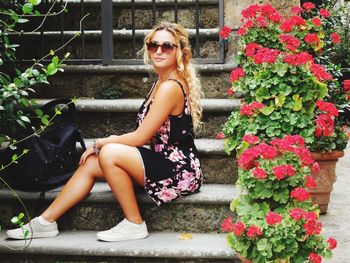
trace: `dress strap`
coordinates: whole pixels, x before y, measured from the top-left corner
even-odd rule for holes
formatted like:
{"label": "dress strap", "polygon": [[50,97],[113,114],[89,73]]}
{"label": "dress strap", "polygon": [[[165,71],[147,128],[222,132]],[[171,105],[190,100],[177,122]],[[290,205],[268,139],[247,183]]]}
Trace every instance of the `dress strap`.
{"label": "dress strap", "polygon": [[153,84],[152,88],[151,88],[146,97],[146,100],[148,100],[148,99],[155,87],[157,82],[159,81],[157,79]]}
{"label": "dress strap", "polygon": [[175,79],[169,79],[167,80],[172,80],[178,83],[180,86],[185,97],[187,96],[186,92],[183,86],[180,81],[179,81]]}

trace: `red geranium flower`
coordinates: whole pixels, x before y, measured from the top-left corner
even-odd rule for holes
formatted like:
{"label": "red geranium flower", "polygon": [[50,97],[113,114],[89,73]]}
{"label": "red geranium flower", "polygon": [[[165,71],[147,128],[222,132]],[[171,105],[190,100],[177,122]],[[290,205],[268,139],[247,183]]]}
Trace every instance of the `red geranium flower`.
{"label": "red geranium flower", "polygon": [[270,211],[265,218],[266,222],[270,225],[273,225],[282,221],[282,216],[280,214],[273,212]]}
{"label": "red geranium flower", "polygon": [[313,62],[313,57],[307,52],[300,52],[302,53],[294,54],[288,54],[283,57],[283,61],[291,65],[295,66],[300,65],[304,65],[310,62]]}
{"label": "red geranium flower", "polygon": [[335,104],[328,102],[326,102],[322,100],[318,100],[316,103],[316,105],[320,110],[325,112],[333,116],[338,116],[339,114],[338,110],[335,105]]}
{"label": "red geranium flower", "polygon": [[288,212],[290,212],[291,219],[292,218],[297,221],[304,218],[306,214],[306,211],[300,208],[294,208]]}
{"label": "red geranium flower", "polygon": [[319,13],[320,13],[321,16],[325,17],[329,17],[331,15],[329,11],[327,9],[321,8]]}
{"label": "red geranium flower", "polygon": [[223,139],[224,137],[224,136],[223,132],[219,132],[216,137],[218,139]]}
{"label": "red geranium flower", "polygon": [[304,10],[300,7],[298,6],[294,6],[291,8],[291,12],[296,15],[300,15],[303,11]]}
{"label": "red geranium flower", "polygon": [[240,78],[245,76],[244,70],[241,68],[237,68],[233,70],[232,69],[230,76],[230,81],[232,82],[236,81]]}
{"label": "red geranium flower", "polygon": [[245,28],[244,27],[240,27],[237,31],[237,33],[236,31],[237,35],[241,36],[246,34],[247,32]]}
{"label": "red geranium flower", "polygon": [[251,20],[250,20],[246,21],[246,22],[243,26],[243,28],[249,29],[253,27],[254,26],[254,22]]}
{"label": "red geranium flower", "polygon": [[332,135],[333,134],[334,126],[334,121],[333,117],[327,114],[320,114],[316,119],[316,125],[315,136],[318,137],[324,136],[327,137]]}
{"label": "red geranium flower", "polygon": [[320,170],[320,166],[318,162],[315,162],[312,166],[312,172],[314,173],[318,173]]}
{"label": "red geranium flower", "polygon": [[247,44],[245,48],[245,55],[249,57],[252,57],[261,46],[258,44],[254,42]]}
{"label": "red geranium flower", "polygon": [[225,219],[222,223],[221,227],[223,231],[227,232],[231,232],[233,229],[233,225],[232,218],[229,218]]}
{"label": "red geranium flower", "polygon": [[318,27],[321,26],[322,23],[320,18],[316,17],[312,19],[311,20],[311,21],[314,25]]}
{"label": "red geranium flower", "polygon": [[308,221],[316,221],[318,218],[318,214],[316,212],[312,211],[308,212],[305,216],[305,219]]}
{"label": "red geranium flower", "polygon": [[241,12],[242,16],[247,19],[250,18],[255,18],[257,14],[261,9],[261,8],[258,4],[254,4],[249,6]]}
{"label": "red geranium flower", "polygon": [[308,188],[316,189],[316,185],[317,187],[315,179],[311,176],[306,176],[306,181],[305,186]]}
{"label": "red geranium flower", "polygon": [[241,222],[236,222],[238,223],[235,223],[233,227],[233,231],[236,236],[240,236],[244,231],[246,229],[246,225],[245,224]]}
{"label": "red geranium flower", "polygon": [[274,174],[278,180],[280,180],[284,179],[286,175],[293,176],[295,174],[295,170],[292,165],[283,165],[279,166],[276,166],[272,168]]}
{"label": "red geranium flower", "polygon": [[296,199],[301,202],[305,201],[306,200],[310,197],[310,194],[306,189],[302,188],[295,188],[295,189],[291,191],[291,197]]}
{"label": "red geranium flower", "polygon": [[318,80],[322,82],[323,81],[331,80],[333,79],[332,75],[327,72],[322,65],[314,63],[313,63],[310,68],[312,72],[318,79]]}
{"label": "red geranium flower", "polygon": [[253,102],[249,104],[245,104],[241,107],[240,112],[241,115],[245,115],[249,116],[253,115],[255,109],[262,109],[264,106],[264,104],[257,102]]}
{"label": "red geranium flower", "polygon": [[264,170],[260,168],[256,167],[255,169],[254,167],[253,173],[254,177],[258,179],[263,179],[267,177],[267,175],[265,171],[266,170]]}
{"label": "red geranium flower", "polygon": [[319,235],[322,229],[322,223],[314,220],[311,220],[304,223],[304,229],[306,234],[309,235]]}
{"label": "red geranium flower", "polygon": [[286,44],[286,48],[289,50],[294,51],[299,47],[300,43],[299,39],[293,36],[286,34],[283,34],[279,35],[280,42]]}
{"label": "red geranium flower", "polygon": [[334,238],[330,238],[326,241],[329,243],[329,247],[328,248],[332,250],[337,247],[337,242]]}
{"label": "red geranium flower", "polygon": [[232,96],[234,95],[234,90],[233,92],[232,88],[231,88],[226,91],[227,95]]}
{"label": "red geranium flower", "polygon": [[313,263],[321,263],[322,261],[322,257],[319,255],[314,253],[310,253],[309,256],[309,260]]}
{"label": "red geranium flower", "polygon": [[256,136],[249,134],[247,134],[243,136],[242,140],[248,142],[250,144],[254,144],[259,142],[259,138]]}
{"label": "red geranium flower", "polygon": [[331,33],[330,35],[332,39],[332,41],[335,45],[336,44],[340,42],[340,35],[336,33]]}
{"label": "red geranium flower", "polygon": [[249,229],[247,231],[247,236],[251,238],[253,238],[257,236],[259,236],[263,234],[262,230],[257,226],[253,225],[251,225]]}
{"label": "red geranium flower", "polygon": [[312,33],[308,33],[304,38],[305,42],[306,42],[311,45],[314,45],[312,44],[318,45],[320,41],[320,40],[317,35],[318,34]]}
{"label": "red geranium flower", "polygon": [[304,2],[306,3],[303,3],[302,7],[306,10],[310,10],[316,7],[315,6],[313,3],[309,2]]}
{"label": "red geranium flower", "polygon": [[219,34],[220,34],[220,35],[223,39],[227,39],[229,35],[232,31],[233,30],[229,27],[225,25],[221,30]]}

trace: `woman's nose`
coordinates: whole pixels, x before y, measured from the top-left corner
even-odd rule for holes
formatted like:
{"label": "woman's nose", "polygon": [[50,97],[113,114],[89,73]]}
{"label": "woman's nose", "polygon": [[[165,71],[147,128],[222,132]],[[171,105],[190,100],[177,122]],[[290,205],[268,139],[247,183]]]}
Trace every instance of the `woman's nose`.
{"label": "woman's nose", "polygon": [[162,52],[162,46],[159,45],[157,48],[156,54],[161,54]]}

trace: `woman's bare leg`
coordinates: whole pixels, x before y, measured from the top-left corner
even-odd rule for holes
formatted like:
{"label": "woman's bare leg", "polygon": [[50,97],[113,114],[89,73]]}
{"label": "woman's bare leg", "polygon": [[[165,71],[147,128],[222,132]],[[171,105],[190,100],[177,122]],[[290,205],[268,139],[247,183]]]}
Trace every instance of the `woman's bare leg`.
{"label": "woman's bare leg", "polygon": [[88,157],[85,164],[79,166],[79,167],[55,199],[42,215],[47,221],[52,222],[57,220],[66,212],[89,194],[95,182],[95,177],[103,177],[102,171],[99,165],[97,156],[93,155]]}
{"label": "woman's bare leg", "polygon": [[135,148],[130,146],[118,144],[108,144],[103,146],[99,154],[99,163],[105,178],[117,199],[122,209],[126,219],[132,222],[139,224],[143,221],[140,213],[135,194],[133,183],[133,179],[140,185],[144,186],[144,172],[141,160],[140,161],[138,150]]}

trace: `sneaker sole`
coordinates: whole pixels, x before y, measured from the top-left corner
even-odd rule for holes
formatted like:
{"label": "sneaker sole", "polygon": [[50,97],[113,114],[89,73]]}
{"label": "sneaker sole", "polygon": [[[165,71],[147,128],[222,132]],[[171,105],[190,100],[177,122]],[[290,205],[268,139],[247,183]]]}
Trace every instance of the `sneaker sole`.
{"label": "sneaker sole", "polygon": [[131,236],[125,237],[118,237],[120,238],[110,237],[102,236],[99,234],[97,234],[97,236],[98,240],[110,242],[123,241],[134,240],[147,238],[149,235],[149,233],[145,234],[146,233],[143,233],[139,234],[135,234]]}
{"label": "sneaker sole", "polygon": [[56,237],[59,233],[59,231],[51,231],[49,232],[44,232],[37,234],[34,233],[32,237],[31,237],[30,233],[25,239],[25,237],[16,235],[16,234],[7,233],[7,236],[12,239],[16,239],[21,240],[33,238],[45,238]]}

